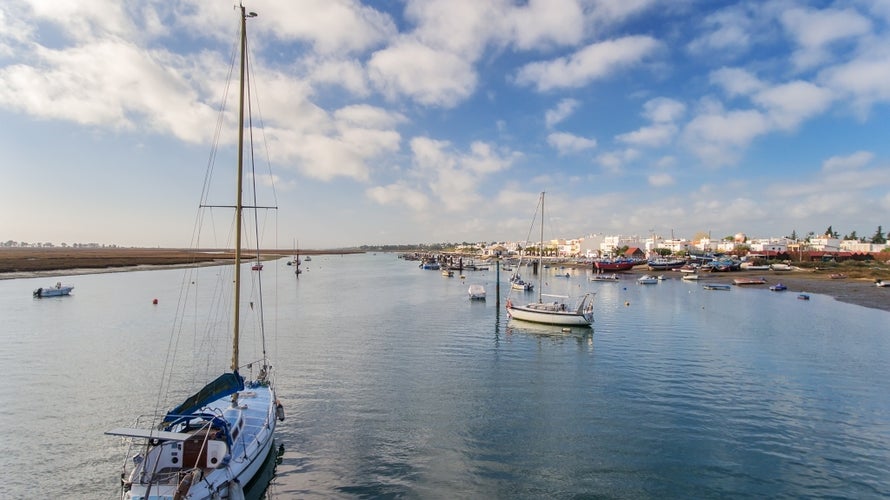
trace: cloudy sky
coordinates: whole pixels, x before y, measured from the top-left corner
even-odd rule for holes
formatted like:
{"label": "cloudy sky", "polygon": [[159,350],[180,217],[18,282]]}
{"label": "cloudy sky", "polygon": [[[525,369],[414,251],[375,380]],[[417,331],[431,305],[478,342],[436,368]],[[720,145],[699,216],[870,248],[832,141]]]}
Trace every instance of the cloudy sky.
{"label": "cloudy sky", "polygon": [[[276,180],[277,230],[283,242],[313,249],[383,243],[518,240],[526,238],[540,191],[547,191],[547,237],[580,237],[591,233],[692,236],[707,231],[717,238],[739,232],[766,237],[826,230],[872,236],[879,225],[890,227],[890,0],[811,1],[623,0],[292,0],[254,0],[244,5],[259,15],[248,22],[253,71],[254,119],[265,127],[256,137],[262,170]],[[0,241],[93,242],[131,246],[188,246],[236,42],[239,18],[231,0],[93,0],[86,2],[7,0],[0,5]],[[233,169],[232,107],[228,104],[214,168]]]}

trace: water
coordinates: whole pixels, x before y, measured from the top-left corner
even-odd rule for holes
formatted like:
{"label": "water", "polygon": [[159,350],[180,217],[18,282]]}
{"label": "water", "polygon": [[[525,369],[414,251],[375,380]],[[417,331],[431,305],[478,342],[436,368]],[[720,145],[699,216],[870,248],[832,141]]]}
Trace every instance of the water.
{"label": "water", "polygon": [[[890,314],[813,295],[811,301],[798,301],[795,294],[736,288],[729,292],[703,290],[699,284],[670,280],[648,287],[628,281],[589,283],[583,271],[571,271],[568,279],[546,274],[547,288],[557,293],[597,290],[595,328],[568,331],[511,322],[495,308],[494,271],[465,273],[468,279],[446,278],[388,254],[314,257],[298,281],[283,261],[266,264],[267,305],[279,308],[274,348],[278,392],[288,412],[277,433],[284,451],[267,492],[268,498],[657,498],[791,497],[873,498],[890,496],[890,403],[885,386],[890,377]],[[58,497],[115,498],[123,449],[102,431],[131,424],[133,417],[152,408],[158,393],[151,377],[162,366],[183,271],[167,270],[62,277],[76,286],[72,297],[32,300],[30,292],[59,278],[0,280],[3,320],[0,359],[6,377],[0,389],[0,498]],[[484,283],[490,297],[483,303],[467,300],[468,284]]]}

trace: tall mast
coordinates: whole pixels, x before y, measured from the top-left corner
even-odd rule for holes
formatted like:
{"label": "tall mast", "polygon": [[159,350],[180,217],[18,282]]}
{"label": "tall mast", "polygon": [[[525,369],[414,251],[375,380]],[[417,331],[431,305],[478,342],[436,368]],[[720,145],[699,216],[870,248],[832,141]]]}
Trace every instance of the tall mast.
{"label": "tall mast", "polygon": [[545,192],[541,192],[541,214],[540,235],[539,264],[538,268],[539,278],[539,303],[542,303],[542,295],[543,273],[543,253],[544,249],[543,245],[544,227],[544,198]]}
{"label": "tall mast", "polygon": [[[246,20],[248,16],[243,5],[241,7],[240,72],[239,117],[237,171],[237,186],[235,212],[236,219],[235,224],[234,295],[234,314],[232,362],[231,368],[234,373],[238,370],[239,360],[240,314],[240,290],[241,270],[242,220],[243,205],[242,201],[243,167],[244,119],[245,79],[246,55]],[[249,17],[253,17],[257,14],[251,12]]]}

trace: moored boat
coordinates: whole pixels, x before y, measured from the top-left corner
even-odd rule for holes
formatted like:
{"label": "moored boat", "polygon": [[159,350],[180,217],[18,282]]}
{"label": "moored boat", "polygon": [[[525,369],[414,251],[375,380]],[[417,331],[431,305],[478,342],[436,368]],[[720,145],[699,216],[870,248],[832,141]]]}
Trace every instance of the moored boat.
{"label": "moored boat", "polygon": [[787,286],[781,283],[778,283],[769,287],[769,290],[774,291],[783,291],[787,290]]}
{"label": "moored boat", "polygon": [[468,289],[468,293],[470,300],[486,300],[486,291],[483,285],[477,284],[471,284]]}
{"label": "moored boat", "polygon": [[657,284],[659,280],[658,277],[653,276],[649,275],[644,275],[637,279],[637,283],[640,284],[646,285],[651,284]]}
{"label": "moored boat", "polygon": [[66,296],[70,294],[74,287],[70,285],[64,285],[60,282],[57,282],[54,286],[48,287],[42,287],[33,291],[33,297],[39,298],[61,296]]}
{"label": "moored boat", "polygon": [[[272,447],[277,420],[284,420],[284,410],[275,393],[272,380],[272,366],[266,356],[261,278],[254,274],[258,286],[250,291],[256,294],[257,302],[251,301],[249,313],[262,334],[256,360],[243,363],[241,337],[248,321],[241,322],[243,210],[242,190],[238,189],[234,205],[234,265],[219,274],[219,286],[232,289],[231,300],[233,319],[230,332],[217,332],[223,338],[207,339],[213,343],[231,348],[231,358],[216,357],[215,361],[229,365],[220,375],[183,400],[180,395],[189,393],[182,376],[174,376],[172,365],[157,375],[161,386],[154,412],[137,418],[135,427],[112,429],[105,434],[127,438],[129,444],[121,475],[121,498],[129,500],[164,499],[244,499],[244,487],[256,481]],[[243,155],[245,121],[246,19],[257,16],[240,5],[241,59],[237,172],[234,176],[240,188],[244,177]],[[160,410],[165,392],[182,402],[166,412]],[[214,315],[208,322],[206,333],[211,333],[213,325],[224,324]],[[193,353],[198,357],[213,358],[208,352],[216,349],[207,347],[205,352]],[[167,360],[173,358],[172,351],[177,343],[171,342]],[[173,329],[173,335],[181,333],[179,322]],[[149,379],[142,378],[139,387]],[[152,347],[141,355],[149,355]],[[211,315],[219,312],[215,306]],[[259,255],[259,241],[256,250]]]}
{"label": "moored boat", "polygon": [[703,289],[708,290],[720,290],[727,291],[731,289],[731,286],[727,284],[705,284],[707,285],[703,285]]}
{"label": "moored boat", "polygon": [[[557,299],[550,302],[543,302],[542,286],[543,282],[543,273],[539,272],[538,295],[538,301],[524,305],[513,305],[511,298],[507,299],[506,307],[508,315],[512,318],[520,320],[544,324],[570,326],[589,326],[593,321],[593,299],[595,294],[587,293],[582,296],[576,305],[570,306],[563,300],[569,297],[553,295],[547,295],[547,297]],[[542,192],[540,198],[541,229],[540,244],[543,250],[544,237],[544,192]],[[542,252],[539,252],[538,261],[539,269],[543,269]]]}
{"label": "moored boat", "polygon": [[890,287],[890,280],[876,280],[875,285],[878,287]]}

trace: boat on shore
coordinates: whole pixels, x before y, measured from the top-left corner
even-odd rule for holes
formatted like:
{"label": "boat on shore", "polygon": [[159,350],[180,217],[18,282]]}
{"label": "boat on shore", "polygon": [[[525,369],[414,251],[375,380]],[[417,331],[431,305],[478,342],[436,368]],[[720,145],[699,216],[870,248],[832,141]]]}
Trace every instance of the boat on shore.
{"label": "boat on shore", "polygon": [[733,283],[738,286],[757,285],[761,285],[767,283],[766,279],[762,277],[756,278],[739,278],[733,279]]}
{"label": "boat on shore", "polygon": [[[161,387],[155,412],[137,418],[134,427],[111,429],[104,434],[127,438],[129,444],[121,473],[121,498],[127,500],[164,499],[244,499],[244,489],[258,478],[272,447],[277,420],[284,420],[284,410],[275,393],[272,382],[272,367],[266,355],[261,279],[257,276],[257,302],[250,301],[250,313],[262,334],[261,358],[243,363],[240,356],[242,327],[241,314],[243,214],[242,185],[245,170],[243,161],[245,118],[246,20],[257,16],[240,5],[241,59],[237,172],[235,176],[238,188],[234,205],[234,264],[231,271],[234,276],[220,274],[219,286],[229,288],[233,285],[231,335],[219,332],[223,338],[211,339],[211,343],[231,347],[231,360],[219,360],[230,364],[221,374],[172,409],[158,413],[164,391],[171,395],[189,394],[186,388],[173,384],[184,378],[171,374],[172,367],[159,374]],[[248,371],[250,379],[242,375],[242,370]],[[209,325],[220,323],[209,319]]]}
{"label": "boat on shore", "polygon": [[639,263],[637,261],[630,259],[616,259],[614,260],[597,260],[592,263],[597,270],[604,272],[609,271],[613,272],[630,270]]}
{"label": "boat on shore", "polygon": [[663,270],[661,271],[678,269],[686,264],[686,259],[681,259],[658,258],[647,261],[647,266],[650,271],[654,271]]}
{"label": "boat on shore", "polygon": [[33,297],[40,298],[62,296],[69,296],[74,287],[70,285],[63,285],[61,282],[57,282],[54,286],[48,287],[42,287],[33,291]]}

